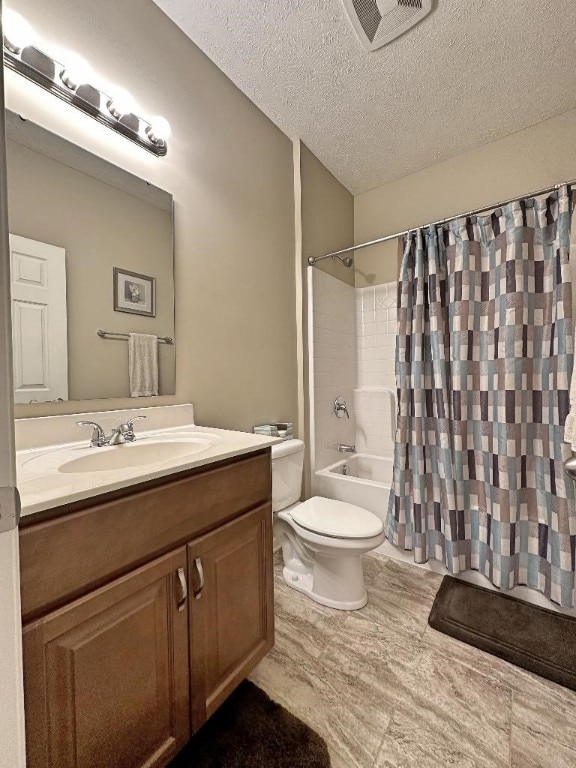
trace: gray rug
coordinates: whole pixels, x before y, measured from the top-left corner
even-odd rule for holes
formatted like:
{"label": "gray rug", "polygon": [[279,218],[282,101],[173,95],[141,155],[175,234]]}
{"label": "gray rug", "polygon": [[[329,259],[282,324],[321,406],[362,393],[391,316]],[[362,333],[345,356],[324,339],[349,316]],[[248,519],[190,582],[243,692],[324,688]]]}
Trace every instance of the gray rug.
{"label": "gray rug", "polygon": [[312,729],[277,703],[273,702],[263,691],[247,680],[230,696],[176,758],[170,763],[168,768],[330,768],[330,758],[325,741]]}
{"label": "gray rug", "polygon": [[576,690],[576,618],[566,616],[548,609],[535,606],[513,597],[445,576],[436,597],[429,619],[429,624],[435,629],[570,689]]}

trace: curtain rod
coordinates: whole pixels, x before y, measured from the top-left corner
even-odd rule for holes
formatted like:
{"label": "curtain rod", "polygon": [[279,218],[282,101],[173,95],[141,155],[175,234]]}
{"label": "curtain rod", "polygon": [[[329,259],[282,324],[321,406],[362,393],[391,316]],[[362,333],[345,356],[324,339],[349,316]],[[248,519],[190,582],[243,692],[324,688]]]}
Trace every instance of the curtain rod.
{"label": "curtain rod", "polygon": [[396,239],[418,229],[424,229],[433,226],[439,226],[445,223],[458,219],[478,214],[492,209],[496,209],[524,198],[536,197],[536,196],[559,189],[563,186],[572,186],[576,185],[576,180],[565,182],[534,191],[524,196],[518,196],[489,205],[426,224],[418,227],[414,227],[386,236],[369,241],[320,256],[308,258],[308,263],[311,267],[317,262],[329,258],[337,258],[344,254]]}

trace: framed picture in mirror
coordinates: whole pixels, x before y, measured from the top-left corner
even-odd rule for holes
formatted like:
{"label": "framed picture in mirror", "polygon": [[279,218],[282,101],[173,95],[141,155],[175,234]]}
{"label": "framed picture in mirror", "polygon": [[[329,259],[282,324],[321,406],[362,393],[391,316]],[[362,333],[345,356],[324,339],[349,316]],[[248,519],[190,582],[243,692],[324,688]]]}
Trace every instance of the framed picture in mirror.
{"label": "framed picture in mirror", "polygon": [[156,317],[155,296],[156,282],[155,278],[116,267],[113,269],[114,289],[114,310],[128,313]]}

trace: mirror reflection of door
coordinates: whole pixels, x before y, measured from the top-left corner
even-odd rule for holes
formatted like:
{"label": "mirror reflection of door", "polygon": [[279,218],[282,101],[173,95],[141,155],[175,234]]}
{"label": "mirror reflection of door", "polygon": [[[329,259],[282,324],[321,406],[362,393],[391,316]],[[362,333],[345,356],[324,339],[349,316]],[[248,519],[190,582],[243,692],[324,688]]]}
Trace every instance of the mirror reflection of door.
{"label": "mirror reflection of door", "polygon": [[12,277],[12,311],[15,403],[23,403],[68,399],[68,356],[65,249],[60,247],[10,234],[11,273]]}

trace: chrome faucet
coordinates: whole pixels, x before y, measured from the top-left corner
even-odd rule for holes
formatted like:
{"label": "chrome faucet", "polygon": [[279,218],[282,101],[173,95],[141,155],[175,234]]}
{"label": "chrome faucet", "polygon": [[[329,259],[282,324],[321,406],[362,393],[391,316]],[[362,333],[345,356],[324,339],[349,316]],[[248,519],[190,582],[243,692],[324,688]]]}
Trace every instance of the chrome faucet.
{"label": "chrome faucet", "polygon": [[127,422],[121,424],[107,437],[101,426],[95,422],[89,421],[79,421],[76,425],[83,426],[90,426],[94,429],[90,443],[92,447],[114,446],[134,442],[136,437],[133,427],[134,422],[146,418],[146,416],[137,416]]}
{"label": "chrome faucet", "polygon": [[137,416],[127,422],[120,424],[111,434],[108,440],[108,445],[117,445],[129,442],[134,442],[136,438],[133,426],[134,422],[146,418],[145,416]]}
{"label": "chrome faucet", "polygon": [[349,419],[350,417],[347,407],[346,401],[343,396],[338,396],[334,402],[334,411],[335,415],[339,418],[343,418],[344,416]]}
{"label": "chrome faucet", "polygon": [[339,452],[351,454],[356,453],[356,447],[355,445],[347,444],[339,444],[337,449]]}
{"label": "chrome faucet", "polygon": [[93,447],[104,447],[107,443],[107,439],[104,431],[100,425],[95,422],[91,421],[80,421],[76,422],[78,426],[89,426],[93,427],[93,432],[90,444]]}

